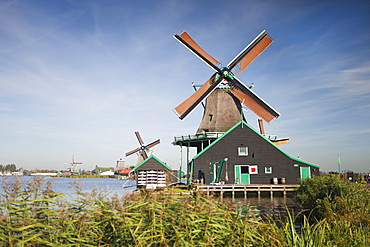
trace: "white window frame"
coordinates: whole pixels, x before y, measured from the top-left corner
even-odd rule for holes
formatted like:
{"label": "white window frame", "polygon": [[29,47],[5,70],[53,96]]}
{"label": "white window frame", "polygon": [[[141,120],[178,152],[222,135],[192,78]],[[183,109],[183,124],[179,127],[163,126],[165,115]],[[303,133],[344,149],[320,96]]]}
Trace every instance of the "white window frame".
{"label": "white window frame", "polygon": [[[248,156],[248,147],[247,147],[241,146],[243,147],[238,147],[238,156]],[[242,149],[245,149],[245,151],[242,151]]]}
{"label": "white window frame", "polygon": [[[272,174],[272,167],[265,167],[265,174]],[[269,170],[269,171],[268,172],[268,170]]]}

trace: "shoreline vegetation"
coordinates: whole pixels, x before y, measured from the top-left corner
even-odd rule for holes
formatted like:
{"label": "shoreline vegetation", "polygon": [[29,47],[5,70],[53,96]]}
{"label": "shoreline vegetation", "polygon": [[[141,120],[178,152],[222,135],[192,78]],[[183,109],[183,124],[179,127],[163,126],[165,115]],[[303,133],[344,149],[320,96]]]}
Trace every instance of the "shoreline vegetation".
{"label": "shoreline vegetation", "polygon": [[37,177],[26,183],[20,182],[17,178],[4,180],[0,204],[0,246],[301,246],[369,246],[370,218],[370,190],[359,185],[335,177],[321,176],[303,180],[294,196],[295,201],[299,202],[305,209],[301,212],[288,212],[288,217],[276,219],[256,215],[247,209],[242,213],[231,205],[224,204],[214,197],[209,197],[199,194],[179,196],[169,190],[152,192],[144,191],[123,197],[117,195],[108,197],[106,193],[95,189],[90,193],[81,193],[80,186],[76,181],[77,196],[73,201],[63,199],[63,194],[53,191],[52,181],[46,182],[43,178]]}

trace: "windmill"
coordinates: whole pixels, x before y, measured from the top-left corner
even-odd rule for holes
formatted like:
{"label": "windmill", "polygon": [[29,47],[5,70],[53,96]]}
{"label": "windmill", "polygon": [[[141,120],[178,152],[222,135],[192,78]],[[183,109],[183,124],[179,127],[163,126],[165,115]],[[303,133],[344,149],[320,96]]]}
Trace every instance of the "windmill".
{"label": "windmill", "polygon": [[77,166],[78,164],[82,164],[82,162],[75,162],[74,158],[74,154],[72,157],[72,163],[69,163],[70,167],[70,171],[73,173],[78,173]]}
{"label": "windmill", "polygon": [[143,161],[148,158],[148,153],[150,149],[151,148],[159,144],[160,143],[160,139],[157,140],[145,145],[143,140],[141,137],[140,133],[137,131],[138,132],[134,132],[137,138],[140,145],[140,147],[126,153],[126,157],[137,152],[138,156],[137,164],[141,163]]}
{"label": "windmill", "polygon": [[263,31],[246,47],[225,67],[221,67],[221,63],[215,59],[196,43],[186,31],[173,36],[175,38],[216,72],[193,94],[174,109],[175,112],[182,121],[187,116],[200,104],[206,99],[205,108],[202,121],[196,133],[211,132],[224,132],[233,126],[243,118],[241,102],[254,112],[261,118],[268,122],[280,116],[280,114],[255,93],[251,90],[252,86],[246,86],[236,77],[257,57],[270,45],[273,41],[266,31]]}

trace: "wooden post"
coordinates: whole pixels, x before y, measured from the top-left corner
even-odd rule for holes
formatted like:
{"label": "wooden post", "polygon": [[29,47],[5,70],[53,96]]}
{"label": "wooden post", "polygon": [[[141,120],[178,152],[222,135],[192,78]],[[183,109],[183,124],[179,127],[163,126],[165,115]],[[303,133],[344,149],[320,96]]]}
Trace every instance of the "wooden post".
{"label": "wooden post", "polygon": [[283,189],[284,187],[283,194],[284,198],[286,198],[286,186],[284,184],[284,186]]}
{"label": "wooden post", "polygon": [[270,190],[270,195],[272,199],[273,197],[273,189],[271,185]]}
{"label": "wooden post", "polygon": [[232,200],[234,203],[235,199],[235,195],[234,186],[232,186]]}

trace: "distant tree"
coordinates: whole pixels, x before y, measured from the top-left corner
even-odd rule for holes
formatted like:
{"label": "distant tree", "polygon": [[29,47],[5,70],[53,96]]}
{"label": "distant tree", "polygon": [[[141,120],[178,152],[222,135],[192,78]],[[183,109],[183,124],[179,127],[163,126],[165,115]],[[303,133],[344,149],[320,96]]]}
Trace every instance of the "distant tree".
{"label": "distant tree", "polygon": [[114,170],[114,167],[100,167],[96,165],[95,169],[91,171],[93,172],[91,173],[97,174],[101,173],[99,172]]}
{"label": "distant tree", "polygon": [[100,172],[99,168],[96,164],[95,169],[92,170],[92,173],[95,174],[99,174]]}
{"label": "distant tree", "polygon": [[57,170],[49,169],[35,169],[37,170],[33,170],[32,173],[57,173],[58,171]]}
{"label": "distant tree", "polygon": [[14,172],[18,169],[16,169],[16,165],[14,164],[7,164],[4,169],[8,171]]}
{"label": "distant tree", "polygon": [[81,175],[84,175],[89,176],[94,175],[93,172],[89,171],[83,171],[82,170]]}
{"label": "distant tree", "polygon": [[17,170],[16,165],[14,164],[10,164],[10,171],[12,172],[16,172]]}
{"label": "distant tree", "polygon": [[5,167],[2,165],[0,165],[0,171],[4,171]]}

